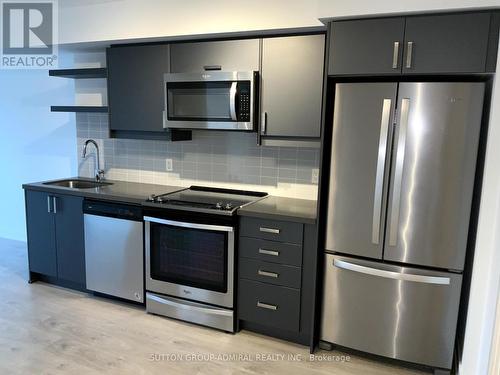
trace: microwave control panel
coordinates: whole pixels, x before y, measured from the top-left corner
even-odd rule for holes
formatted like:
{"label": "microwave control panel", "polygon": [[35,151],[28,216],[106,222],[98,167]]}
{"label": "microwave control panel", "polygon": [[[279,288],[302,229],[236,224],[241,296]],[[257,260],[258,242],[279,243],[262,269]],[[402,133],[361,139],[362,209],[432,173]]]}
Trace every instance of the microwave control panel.
{"label": "microwave control panel", "polygon": [[238,121],[246,122],[250,121],[250,82],[239,82],[238,87],[239,100],[238,117]]}

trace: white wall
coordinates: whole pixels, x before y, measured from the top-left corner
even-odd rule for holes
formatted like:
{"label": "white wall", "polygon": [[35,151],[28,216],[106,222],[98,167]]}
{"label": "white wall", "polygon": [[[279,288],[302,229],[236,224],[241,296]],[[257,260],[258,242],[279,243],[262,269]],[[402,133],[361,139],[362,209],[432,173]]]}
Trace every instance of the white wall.
{"label": "white wall", "polygon": [[24,196],[21,187],[23,183],[40,181],[53,178],[66,177],[77,174],[76,149],[76,131],[73,114],[50,113],[50,105],[67,103],[73,96],[73,84],[71,80],[50,78],[46,70],[0,70],[0,206],[2,210],[0,214],[0,237],[22,240],[26,240],[24,205]]}
{"label": "white wall", "polygon": [[242,31],[314,26],[322,26],[317,17],[317,1],[295,0],[179,0],[66,0],[59,1],[60,7],[60,32],[59,39],[60,43],[68,43],[118,40],[136,38],[144,38]]}
{"label": "white wall", "polygon": [[[487,149],[478,227],[477,238],[468,313],[462,364],[460,370],[462,374],[475,374],[479,375],[488,373],[489,358],[495,321],[495,314],[500,274],[500,180],[500,150],[498,146],[500,142],[500,80],[497,76],[494,85],[492,103],[492,110],[490,118]],[[497,64],[497,71],[500,66],[500,58]]]}

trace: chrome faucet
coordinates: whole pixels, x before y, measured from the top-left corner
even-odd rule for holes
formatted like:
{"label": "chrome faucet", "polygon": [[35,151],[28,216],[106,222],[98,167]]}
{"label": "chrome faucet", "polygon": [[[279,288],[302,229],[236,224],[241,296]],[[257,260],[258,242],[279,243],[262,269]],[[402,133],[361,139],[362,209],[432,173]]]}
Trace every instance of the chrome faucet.
{"label": "chrome faucet", "polygon": [[88,139],[84,144],[82,158],[86,158],[87,148],[88,144],[90,143],[94,145],[96,150],[96,159],[95,176],[95,180],[98,182],[104,180],[104,170],[100,169],[100,162],[99,149],[98,145],[94,140],[90,139]]}

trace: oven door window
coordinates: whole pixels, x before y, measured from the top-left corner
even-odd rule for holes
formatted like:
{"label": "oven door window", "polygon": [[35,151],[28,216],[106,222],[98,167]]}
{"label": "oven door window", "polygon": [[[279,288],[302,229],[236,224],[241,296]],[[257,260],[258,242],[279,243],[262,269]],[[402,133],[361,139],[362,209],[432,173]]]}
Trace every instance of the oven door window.
{"label": "oven door window", "polygon": [[234,121],[231,117],[231,110],[230,106],[232,81],[223,81],[219,82],[167,82],[167,114],[169,120],[200,121],[200,120],[219,121]]}
{"label": "oven door window", "polygon": [[151,223],[151,256],[150,260],[151,278],[158,280],[188,286],[225,293],[227,289],[227,279],[228,233],[224,232],[177,227],[163,224]]}

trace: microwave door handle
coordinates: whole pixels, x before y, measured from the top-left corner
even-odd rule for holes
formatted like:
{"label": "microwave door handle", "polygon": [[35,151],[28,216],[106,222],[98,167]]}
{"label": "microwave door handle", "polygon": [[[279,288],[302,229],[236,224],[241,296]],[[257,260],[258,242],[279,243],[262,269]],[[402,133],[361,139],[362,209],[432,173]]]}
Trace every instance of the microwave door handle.
{"label": "microwave door handle", "polygon": [[230,90],[230,112],[231,118],[233,121],[237,121],[236,108],[236,98],[237,86],[237,82],[232,82]]}

